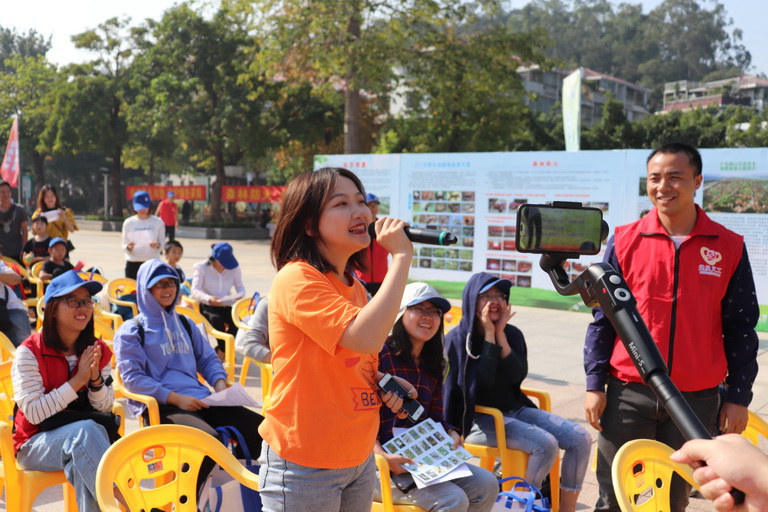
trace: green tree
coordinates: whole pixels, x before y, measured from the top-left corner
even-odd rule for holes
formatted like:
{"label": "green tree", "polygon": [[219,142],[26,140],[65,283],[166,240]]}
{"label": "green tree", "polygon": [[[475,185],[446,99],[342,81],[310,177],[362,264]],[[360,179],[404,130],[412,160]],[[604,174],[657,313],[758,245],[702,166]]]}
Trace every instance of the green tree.
{"label": "green tree", "polygon": [[23,57],[31,57],[44,56],[51,47],[51,37],[45,38],[33,29],[30,30],[26,33],[18,33],[13,29],[5,28],[0,25],[0,72],[5,72],[9,71],[6,67],[5,60],[17,55]]}

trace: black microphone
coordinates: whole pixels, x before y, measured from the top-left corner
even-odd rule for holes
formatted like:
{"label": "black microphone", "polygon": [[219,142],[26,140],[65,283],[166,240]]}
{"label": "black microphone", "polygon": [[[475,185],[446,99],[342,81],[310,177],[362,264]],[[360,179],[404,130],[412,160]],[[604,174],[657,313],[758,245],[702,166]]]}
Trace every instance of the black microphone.
{"label": "black microphone", "polygon": [[[452,233],[445,231],[439,231],[431,229],[413,227],[405,226],[404,231],[409,240],[415,243],[434,245],[451,245],[457,243],[458,239]],[[375,223],[370,223],[368,230],[370,236],[375,239],[376,238]]]}

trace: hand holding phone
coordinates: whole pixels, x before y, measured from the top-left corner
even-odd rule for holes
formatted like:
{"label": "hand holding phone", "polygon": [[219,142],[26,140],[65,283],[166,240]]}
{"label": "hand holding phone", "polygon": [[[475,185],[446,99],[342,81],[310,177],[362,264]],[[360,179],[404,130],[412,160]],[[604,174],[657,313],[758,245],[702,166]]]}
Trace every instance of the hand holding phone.
{"label": "hand holding phone", "polygon": [[404,387],[390,374],[386,374],[379,380],[378,385],[383,393],[392,392],[403,399],[403,404],[401,410],[405,411],[410,419],[415,422],[420,418],[424,411],[424,407],[414,399],[408,397],[408,390]]}

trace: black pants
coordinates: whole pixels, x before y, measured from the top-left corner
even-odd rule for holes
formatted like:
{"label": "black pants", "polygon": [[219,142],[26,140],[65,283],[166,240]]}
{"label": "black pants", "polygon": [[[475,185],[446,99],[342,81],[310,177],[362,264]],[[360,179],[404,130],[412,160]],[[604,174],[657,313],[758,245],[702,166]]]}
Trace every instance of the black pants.
{"label": "black pants", "polygon": [[[253,461],[259,459],[262,443],[262,439],[258,432],[258,427],[264,419],[261,415],[245,407],[230,407],[214,406],[196,411],[187,411],[168,405],[160,405],[160,418],[162,424],[171,424],[184,425],[199,429],[221,440],[220,435],[215,431],[215,427],[228,426],[233,426],[242,434]],[[203,460],[198,477],[197,486],[198,491],[215,465],[213,460],[207,457]],[[237,458],[244,458],[242,451],[239,446],[236,451]]]}
{"label": "black pants", "polygon": [[126,261],[125,270],[125,277],[130,278],[135,280],[137,279],[137,275],[139,268],[144,262],[138,262]]}
{"label": "black pants", "polygon": [[[200,306],[201,312],[216,330],[226,332],[236,337],[238,330],[232,319],[231,306],[213,306],[202,304]],[[223,340],[218,340],[218,349],[224,353],[225,345]]]}
{"label": "black pants", "polygon": [[175,225],[171,225],[171,226],[166,225],[165,228],[166,235],[169,241],[174,241],[175,239]]}

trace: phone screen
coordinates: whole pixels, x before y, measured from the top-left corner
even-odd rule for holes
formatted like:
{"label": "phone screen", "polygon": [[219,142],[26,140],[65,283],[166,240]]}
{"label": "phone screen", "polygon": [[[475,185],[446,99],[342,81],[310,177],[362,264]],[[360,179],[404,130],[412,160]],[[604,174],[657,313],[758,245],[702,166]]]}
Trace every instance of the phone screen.
{"label": "phone screen", "polygon": [[536,253],[572,253],[590,255],[594,255],[599,253],[602,241],[602,211],[597,208],[575,208],[546,205],[523,204],[517,210],[516,247],[519,252]]}
{"label": "phone screen", "polygon": [[403,403],[402,410],[406,411],[410,419],[415,422],[419,419],[424,410],[423,406],[419,402],[414,399],[407,397],[407,390],[389,374],[385,374],[379,382],[379,387],[384,393],[391,391],[403,398]]}

